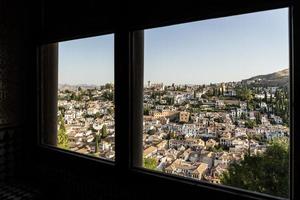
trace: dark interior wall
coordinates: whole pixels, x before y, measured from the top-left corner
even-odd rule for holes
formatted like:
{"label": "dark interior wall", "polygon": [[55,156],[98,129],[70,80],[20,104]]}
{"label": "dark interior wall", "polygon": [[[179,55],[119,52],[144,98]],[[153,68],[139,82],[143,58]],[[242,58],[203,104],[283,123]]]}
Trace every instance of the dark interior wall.
{"label": "dark interior wall", "polygon": [[86,35],[100,34],[104,32],[111,32],[115,27],[115,21],[123,17],[120,11],[119,4],[117,0],[111,1],[97,1],[93,0],[83,1],[62,1],[56,0],[52,1],[44,0],[42,5],[43,7],[41,11],[42,18],[41,23],[42,28],[41,31],[41,41],[44,42],[62,40],[85,36]]}
{"label": "dark interior wall", "polygon": [[26,2],[10,0],[1,0],[0,3],[0,181],[12,181],[12,179],[16,179],[20,180],[24,175],[23,171],[29,168],[25,159],[29,155],[26,150],[30,143],[28,143],[30,137],[26,131],[26,126],[33,120],[26,120],[26,116],[32,115],[32,110],[25,110],[25,105],[32,100],[27,99],[30,92],[30,89],[26,87],[27,81],[26,81],[28,69],[34,65],[34,53],[35,55],[33,40],[35,31],[31,27],[32,20],[30,18],[33,13],[30,6],[25,3]]}
{"label": "dark interior wall", "polygon": [[14,6],[7,1],[1,1],[0,8],[0,28],[1,62],[1,93],[1,127],[14,127],[20,125],[21,119],[20,120],[21,106],[20,102],[15,98],[19,96],[22,90],[21,86],[22,86],[21,74],[22,66],[20,57],[23,57],[21,51],[20,47],[23,42],[23,34],[24,28],[23,23],[20,23],[20,16],[11,16],[10,12],[14,11],[14,12],[22,14],[19,9],[14,8]]}
{"label": "dark interior wall", "polygon": [[[141,1],[137,3],[132,1],[98,1],[94,0],[78,1],[45,0],[36,2],[30,5],[22,1],[8,0],[0,0],[0,92],[7,92],[7,96],[0,98],[0,117],[8,121],[0,123],[0,178],[7,180],[13,177],[29,182],[42,190],[48,199],[175,199],[181,197],[188,199],[220,198],[225,199],[241,199],[233,193],[224,193],[220,191],[213,191],[207,187],[199,187],[195,185],[160,178],[155,176],[128,171],[116,170],[113,165],[100,163],[94,160],[55,151],[45,148],[41,148],[36,145],[38,132],[37,125],[38,119],[37,100],[39,93],[37,75],[37,60],[38,54],[36,50],[40,44],[110,32],[171,24],[181,22],[190,19],[199,19],[253,11],[259,9],[268,9],[287,5],[289,1],[276,0],[271,4],[266,0],[241,1],[237,3],[232,0],[226,2],[214,0],[202,2],[200,6],[192,1],[185,1],[180,3],[160,1]],[[245,195],[244,199],[252,199]],[[5,147],[10,150],[1,150]]]}
{"label": "dark interior wall", "polygon": [[[45,43],[52,42],[95,35],[103,33],[133,29],[139,29],[176,23],[194,19],[204,19],[210,17],[215,17],[252,11],[282,7],[288,5],[288,1],[275,1],[271,4],[267,1],[262,0],[242,1],[238,3],[231,1],[218,1],[214,0],[201,3],[202,6],[191,1],[185,1],[180,4],[161,1],[141,1],[137,3],[132,1],[99,1],[89,0],[85,1],[68,3],[57,0],[44,0],[42,8],[41,33],[40,42]],[[38,160],[35,166],[36,175],[35,177],[48,197],[66,199],[167,199],[177,199],[182,196],[186,199],[198,198],[201,199],[207,198],[214,199],[220,198],[225,199],[240,199],[240,197],[230,193],[224,193],[221,191],[213,191],[205,187],[199,187],[195,185],[175,182],[167,179],[163,179],[150,175],[133,172],[123,171],[116,170],[114,166],[108,165],[81,157],[77,157],[59,152],[54,152],[50,149],[40,149],[36,153]],[[252,199],[245,195],[244,199]]]}

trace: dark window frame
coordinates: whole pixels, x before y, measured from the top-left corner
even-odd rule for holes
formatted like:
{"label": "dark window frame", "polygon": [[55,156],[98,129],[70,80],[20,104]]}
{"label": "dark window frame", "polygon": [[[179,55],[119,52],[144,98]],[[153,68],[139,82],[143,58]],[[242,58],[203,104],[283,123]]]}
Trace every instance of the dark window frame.
{"label": "dark window frame", "polygon": [[38,127],[37,144],[38,148],[41,148],[59,153],[63,153],[69,156],[76,156],[82,159],[86,159],[111,166],[114,166],[114,161],[107,159],[99,157],[100,158],[87,155],[73,151],[60,148],[56,147],[56,137],[52,137],[58,135],[50,133],[57,132],[57,125],[56,121],[57,109],[57,99],[58,77],[58,58],[59,54],[58,49],[58,43],[60,42],[86,38],[104,35],[114,34],[114,32],[110,31],[106,32],[97,34],[89,34],[79,37],[65,38],[59,41],[56,40],[38,45],[37,49],[38,61],[37,60],[38,66],[37,77],[38,87],[37,91],[38,97],[37,101],[38,103]]}
{"label": "dark window frame", "polygon": [[[169,179],[183,182],[192,185],[201,185],[205,187],[212,188],[217,190],[235,193],[237,192],[242,195],[254,197],[258,198],[273,199],[287,199],[263,193],[260,193],[236,187],[229,186],[210,183],[206,181],[199,180],[195,180],[191,178],[183,177],[176,175],[168,174],[147,169],[146,168],[138,167],[138,165],[133,159],[132,161],[131,170],[138,173],[143,173],[149,175],[153,175],[161,178],[165,178]],[[292,163],[294,159],[293,146],[294,118],[294,107],[293,109],[294,101],[294,77],[293,50],[293,7],[282,7],[284,8],[288,8],[289,40],[289,55],[290,91],[290,100],[289,104],[290,108],[290,157],[290,193],[289,198],[292,199],[293,188],[294,184],[293,175],[293,165]],[[132,152],[132,157],[138,158],[142,159],[138,152],[141,151],[141,147],[138,144],[137,138],[140,138],[141,128],[139,125],[133,125],[132,132],[132,144],[134,144]],[[142,74],[144,69],[143,69],[143,64],[138,63],[143,62],[143,57],[139,57],[137,65],[133,61],[133,68],[140,71],[136,72],[136,74]],[[138,108],[139,104],[140,103],[133,100],[136,106],[138,107],[134,107],[132,111],[134,113],[140,113],[142,112],[141,108]],[[132,79],[138,80],[138,83],[143,85],[143,77],[136,77],[133,75]],[[138,91],[140,92],[135,94],[132,96],[138,99],[143,98],[140,96],[143,92]],[[132,121],[138,121],[141,117],[136,115],[132,115]],[[139,33],[140,35],[143,31],[132,31],[133,34]],[[184,23],[194,22],[199,20],[185,21]],[[166,25],[155,27],[149,27],[152,28],[156,28],[165,27]],[[273,9],[261,10],[264,11],[271,10]],[[251,13],[259,12],[260,11],[250,12]],[[235,16],[234,14],[229,16]],[[170,25],[175,25],[171,23]]]}
{"label": "dark window frame", "polygon": [[[71,160],[75,155],[78,163],[91,162],[96,166],[103,167],[108,167],[109,169],[118,173],[125,173],[130,176],[130,175],[153,178],[155,180],[167,180],[173,182],[177,182],[181,184],[196,188],[205,188],[211,190],[211,192],[216,191],[232,194],[238,197],[243,197],[251,199],[283,199],[281,198],[222,185],[218,185],[177,176],[160,173],[134,166],[141,165],[141,160],[137,160],[141,157],[141,152],[137,151],[141,146],[131,146],[139,142],[141,135],[139,131],[142,127],[136,126],[135,120],[141,120],[141,108],[139,103],[143,93],[143,63],[141,58],[143,31],[137,31],[146,28],[161,27],[174,24],[191,22],[209,18],[223,17],[233,15],[224,13],[220,15],[188,19],[181,19],[173,21],[158,23],[157,25],[135,26],[128,28],[103,33],[101,32],[88,35],[82,35],[74,37],[69,37],[62,40],[47,40],[41,43],[46,44],[52,42],[58,42],[70,39],[82,38],[88,36],[96,36],[108,33],[115,33],[115,92],[116,100],[115,105],[116,109],[115,123],[116,121],[115,134],[115,139],[116,149],[115,162],[111,162],[106,160],[92,157],[46,145],[41,143],[41,138],[37,142],[38,148],[41,152],[41,156],[46,154],[61,157],[67,156]],[[272,9],[278,8],[289,7],[290,57],[290,123],[291,121],[290,140],[290,199],[294,199],[295,171],[294,151],[295,147],[294,125],[294,63],[294,14],[292,5],[286,5],[276,7]],[[43,120],[45,105],[43,100],[44,96],[44,87],[42,86],[45,81],[42,76],[42,72],[45,65],[39,59],[38,70],[37,74],[39,86],[37,93],[38,97],[39,107],[38,115],[39,119],[37,134],[41,137],[44,131],[44,124]],[[45,57],[40,45],[38,49],[39,58]],[[248,12],[265,11],[273,8],[268,8],[258,9],[260,8]],[[122,131],[127,134],[117,134]],[[249,13],[241,11],[239,14]]]}

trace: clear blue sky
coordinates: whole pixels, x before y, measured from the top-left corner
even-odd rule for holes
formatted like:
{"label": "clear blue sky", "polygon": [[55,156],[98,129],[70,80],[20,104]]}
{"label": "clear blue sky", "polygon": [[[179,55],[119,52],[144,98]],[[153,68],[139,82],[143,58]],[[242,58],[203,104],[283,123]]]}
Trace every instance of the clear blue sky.
{"label": "clear blue sky", "polygon": [[110,34],[106,35],[81,39],[73,40],[59,43],[59,59],[58,63],[59,71],[58,79],[60,84],[88,84],[103,85],[106,83],[114,83],[114,34]]}
{"label": "clear blue sky", "polygon": [[[271,73],[288,67],[289,62],[288,31],[288,9],[280,9],[275,10],[207,20],[159,28],[151,29],[145,31],[145,64],[144,81],[158,82],[184,84],[199,84],[215,82],[238,81],[255,75]],[[84,83],[89,84],[103,84],[107,82],[113,82],[113,35],[108,35],[93,38],[61,42],[59,48],[59,83],[80,84]]]}

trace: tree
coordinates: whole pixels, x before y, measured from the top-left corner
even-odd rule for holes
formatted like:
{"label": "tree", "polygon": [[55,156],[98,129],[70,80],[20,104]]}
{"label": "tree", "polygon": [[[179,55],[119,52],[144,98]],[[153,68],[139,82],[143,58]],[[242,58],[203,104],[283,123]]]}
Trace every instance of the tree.
{"label": "tree", "polygon": [[238,126],[239,125],[237,120],[235,120],[234,123],[235,126]]}
{"label": "tree", "polygon": [[254,126],[256,126],[256,122],[253,120],[248,120],[245,122],[245,126],[248,128],[253,129]]}
{"label": "tree", "polygon": [[261,113],[260,112],[256,112],[255,114],[255,118],[256,124],[262,124],[261,119]]}
{"label": "tree", "polygon": [[144,113],[142,114],[146,115],[150,115],[149,114],[150,109],[149,108],[145,108],[144,106]]}
{"label": "tree", "polygon": [[107,128],[105,124],[104,124],[101,130],[101,136],[102,138],[106,138],[108,134],[107,132]]}
{"label": "tree", "polygon": [[100,136],[99,133],[96,133],[95,136],[95,153],[98,153],[99,149],[99,143],[101,139],[100,140]]}
{"label": "tree", "polygon": [[150,129],[147,133],[150,135],[154,135],[156,132],[156,130],[154,129]]}
{"label": "tree", "polygon": [[95,113],[94,118],[101,118],[101,116],[100,112],[96,112],[96,115]]}
{"label": "tree", "polygon": [[113,84],[109,83],[106,83],[104,86],[105,89],[112,89],[113,88]]}
{"label": "tree", "polygon": [[233,163],[229,166],[228,171],[223,174],[221,178],[221,183],[223,184],[241,188],[254,191],[260,192],[283,197],[288,197],[289,185],[289,155],[288,140],[274,140],[267,148],[266,152],[262,154],[253,156],[247,155],[245,156],[244,160],[239,163]]}
{"label": "tree", "polygon": [[214,90],[210,89],[205,93],[208,97],[212,97],[214,94],[213,95],[213,91]]}
{"label": "tree", "polygon": [[144,156],[143,163],[143,167],[148,168],[146,169],[156,170],[156,168],[158,164],[157,160],[154,158],[145,158]]}
{"label": "tree", "polygon": [[109,115],[113,114],[114,111],[113,108],[109,108],[108,107],[107,112]]}
{"label": "tree", "polygon": [[74,93],[71,93],[70,98],[70,100],[75,100],[76,96]]}
{"label": "tree", "polygon": [[245,87],[244,87],[238,90],[238,97],[242,100],[248,101],[248,102],[252,100],[253,98],[253,94],[251,90]]}
{"label": "tree", "polygon": [[65,114],[66,108],[63,106],[58,106],[58,110],[61,111],[61,116],[63,117]]}
{"label": "tree", "polygon": [[221,147],[223,146],[215,146],[213,147],[209,147],[208,150],[216,153],[217,152],[222,152],[225,150]]}
{"label": "tree", "polygon": [[243,111],[241,114],[241,117],[239,117],[243,120],[246,120],[246,115]]}
{"label": "tree", "polygon": [[65,125],[64,120],[60,115],[59,119],[59,123],[58,138],[57,137],[58,141],[57,143],[58,147],[65,149],[68,149],[69,147],[68,135],[66,133]]}
{"label": "tree", "polygon": [[268,92],[264,91],[264,100],[267,104],[268,102],[267,93]]}
{"label": "tree", "polygon": [[202,94],[201,97],[201,98],[206,99],[208,99],[208,96],[206,94]]}
{"label": "tree", "polygon": [[173,105],[174,103],[174,97],[167,97],[166,100],[168,105]]}
{"label": "tree", "polygon": [[218,118],[214,118],[214,121],[218,123],[224,123],[224,120],[220,117]]}
{"label": "tree", "polygon": [[114,100],[114,96],[113,92],[107,91],[105,91],[102,95],[103,98],[109,101],[113,101]]}

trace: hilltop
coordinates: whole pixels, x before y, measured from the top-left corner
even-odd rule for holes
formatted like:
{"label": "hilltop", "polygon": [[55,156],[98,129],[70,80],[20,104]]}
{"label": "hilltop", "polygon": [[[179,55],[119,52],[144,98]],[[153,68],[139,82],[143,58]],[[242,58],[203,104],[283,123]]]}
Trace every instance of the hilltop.
{"label": "hilltop", "polygon": [[276,86],[280,87],[283,86],[287,87],[289,82],[289,69],[284,69],[273,73],[262,75],[255,76],[248,79],[242,80],[242,83],[254,84],[257,85],[266,86],[273,87],[271,86]]}

